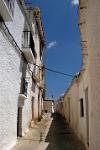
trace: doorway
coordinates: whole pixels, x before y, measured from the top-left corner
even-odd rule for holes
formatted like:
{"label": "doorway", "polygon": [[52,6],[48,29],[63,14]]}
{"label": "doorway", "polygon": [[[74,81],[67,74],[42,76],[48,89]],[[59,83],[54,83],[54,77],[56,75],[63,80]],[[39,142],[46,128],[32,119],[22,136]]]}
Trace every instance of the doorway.
{"label": "doorway", "polygon": [[32,120],[34,120],[34,97],[32,97],[31,103],[32,115]]}
{"label": "doorway", "polygon": [[18,107],[17,122],[17,136],[23,137],[22,136],[22,107]]}

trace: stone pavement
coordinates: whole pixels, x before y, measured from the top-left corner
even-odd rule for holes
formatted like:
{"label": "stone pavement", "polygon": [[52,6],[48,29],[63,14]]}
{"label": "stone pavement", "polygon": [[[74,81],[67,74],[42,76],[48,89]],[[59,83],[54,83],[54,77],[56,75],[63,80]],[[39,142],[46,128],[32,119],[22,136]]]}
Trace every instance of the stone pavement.
{"label": "stone pavement", "polygon": [[49,114],[45,114],[41,122],[37,124],[34,128],[29,131],[27,135],[26,135],[22,138],[18,140],[18,142],[14,148],[11,150],[86,150],[84,146],[77,137],[74,133],[69,127],[67,123],[65,121],[61,116],[57,114],[53,114],[52,116]]}

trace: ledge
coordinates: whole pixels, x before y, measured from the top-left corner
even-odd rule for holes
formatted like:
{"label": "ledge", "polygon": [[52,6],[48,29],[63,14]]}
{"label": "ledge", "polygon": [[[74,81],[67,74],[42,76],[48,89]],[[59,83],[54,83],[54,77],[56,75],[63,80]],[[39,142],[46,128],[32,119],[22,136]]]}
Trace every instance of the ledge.
{"label": "ledge", "polygon": [[19,98],[22,100],[24,100],[28,98],[23,94],[19,94]]}

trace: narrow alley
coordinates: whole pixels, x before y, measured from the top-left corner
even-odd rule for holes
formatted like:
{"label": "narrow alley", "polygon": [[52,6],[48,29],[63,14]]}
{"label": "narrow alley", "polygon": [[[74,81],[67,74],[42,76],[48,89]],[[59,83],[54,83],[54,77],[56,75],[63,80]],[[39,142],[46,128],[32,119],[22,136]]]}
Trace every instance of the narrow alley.
{"label": "narrow alley", "polygon": [[48,0],[44,1],[40,0],[0,0],[0,150],[100,150],[100,82],[99,84],[100,76],[100,4],[100,0]]}
{"label": "narrow alley", "polygon": [[74,133],[72,129],[66,123],[65,119],[60,116],[59,114],[55,114],[51,115],[50,113],[46,113],[41,122],[37,124],[34,128],[29,131],[23,138],[19,139],[17,144],[12,150],[46,150],[85,150],[85,148],[83,144],[82,144],[78,138]]}

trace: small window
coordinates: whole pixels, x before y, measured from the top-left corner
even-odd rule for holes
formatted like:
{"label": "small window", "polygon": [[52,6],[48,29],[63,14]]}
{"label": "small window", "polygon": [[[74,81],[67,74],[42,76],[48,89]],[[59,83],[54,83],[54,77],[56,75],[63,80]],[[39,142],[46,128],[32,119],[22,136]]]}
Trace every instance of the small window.
{"label": "small window", "polygon": [[84,109],[83,98],[81,98],[80,101],[80,117],[84,117]]}
{"label": "small window", "polygon": [[12,14],[13,17],[14,13],[14,6],[15,0],[6,0],[8,1],[8,5],[9,9]]}
{"label": "small window", "polygon": [[30,31],[24,31],[23,34],[24,32],[23,37],[23,46],[27,48],[30,46]]}
{"label": "small window", "polygon": [[23,39],[22,44],[24,48],[31,48],[32,52],[35,58],[37,55],[35,51],[35,48],[34,41],[33,37],[30,31],[23,31]]}

